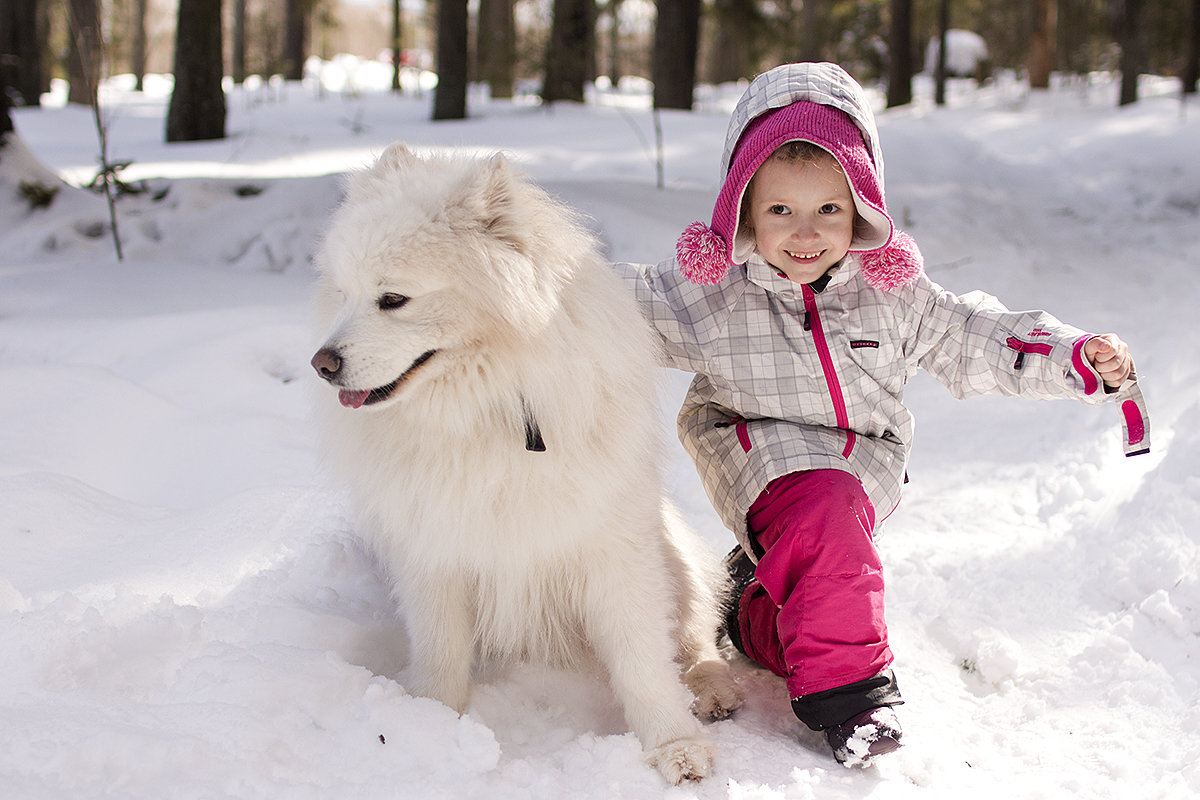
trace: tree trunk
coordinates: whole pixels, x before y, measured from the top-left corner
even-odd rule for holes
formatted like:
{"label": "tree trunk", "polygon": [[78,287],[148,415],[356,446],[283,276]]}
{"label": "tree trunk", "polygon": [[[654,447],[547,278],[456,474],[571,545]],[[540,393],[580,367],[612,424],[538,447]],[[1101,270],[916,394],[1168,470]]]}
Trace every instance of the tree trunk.
{"label": "tree trunk", "polygon": [[[13,85],[16,71],[15,65],[8,61],[6,49],[0,48],[0,149],[7,143],[5,137],[14,131],[10,110],[12,104],[11,100],[10,89]],[[11,9],[5,0],[0,5],[0,36],[10,29],[8,25],[11,19]],[[0,42],[6,46],[8,43]]]}
{"label": "tree trunk", "polygon": [[949,10],[950,0],[940,0],[938,27],[938,54],[935,69],[935,103],[939,106],[945,105],[946,101],[947,59],[948,59],[947,44],[949,25]]}
{"label": "tree trunk", "polygon": [[466,101],[468,58],[468,0],[439,0],[437,22],[437,51],[436,55],[438,81],[435,93],[432,120],[466,119]]}
{"label": "tree trunk", "polygon": [[1123,106],[1136,102],[1138,97],[1138,79],[1145,62],[1145,58],[1141,25],[1142,0],[1117,0],[1116,22],[1117,26],[1117,39],[1121,49],[1120,63],[1121,81],[1119,105]]}
{"label": "tree trunk", "polygon": [[0,63],[0,149],[6,142],[5,137],[14,131],[14,127],[10,112],[10,100],[6,75],[8,70]]}
{"label": "tree trunk", "polygon": [[488,84],[492,98],[512,98],[514,89],[514,65],[516,58],[514,0],[480,0],[476,46],[477,62],[480,80]]}
{"label": "tree trunk", "polygon": [[307,43],[309,28],[309,17],[311,6],[310,0],[286,0],[285,5],[284,40],[284,50],[285,78],[289,80],[302,80],[304,64],[307,56]]}
{"label": "tree trunk", "polygon": [[223,69],[221,0],[179,0],[174,67],[175,82],[168,109],[166,132],[166,142],[220,139],[225,137],[226,104],[222,87]]}
{"label": "tree trunk", "polygon": [[621,48],[620,11],[624,0],[609,0],[607,7],[611,20],[609,34],[608,63],[606,69],[611,84],[614,88],[619,85],[622,74],[620,59]]}
{"label": "tree trunk", "polygon": [[232,78],[235,84],[242,84],[247,76],[246,58],[247,52],[246,29],[246,0],[233,0],[231,7],[232,18],[231,25],[232,40],[231,45],[231,64]]}
{"label": "tree trunk", "polygon": [[1185,50],[1185,62],[1181,77],[1185,94],[1197,94],[1197,84],[1200,79],[1200,0],[1192,0],[1191,7],[1190,32]]}
{"label": "tree trunk", "polygon": [[45,9],[43,0],[0,0],[0,61],[7,62],[7,85],[18,96],[20,104],[27,106],[38,106],[46,79],[45,61],[43,57],[43,49],[46,43]]}
{"label": "tree trunk", "polygon": [[886,102],[887,108],[910,104],[912,100],[912,77],[913,73],[911,0],[890,0],[891,20],[889,32],[889,59],[887,97]]}
{"label": "tree trunk", "polygon": [[[752,78],[757,71],[757,45],[765,34],[762,15],[756,0],[714,0],[711,9],[713,13],[710,30],[715,29],[712,45],[707,59],[705,79],[715,84]],[[809,0],[804,6],[815,5],[814,0]]]}
{"label": "tree trunk", "polygon": [[802,0],[801,9],[799,16],[800,29],[797,33],[796,40],[799,48],[795,58],[796,61],[822,61],[822,44],[824,39],[822,22],[821,5],[830,0]]}
{"label": "tree trunk", "polygon": [[591,57],[594,52],[594,0],[554,0],[552,25],[546,53],[542,98],[545,103],[563,101],[583,102],[585,85],[589,77]]}
{"label": "tree trunk", "polygon": [[657,16],[652,67],[653,93],[654,108],[692,109],[695,83],[701,8],[701,0],[657,0]]}
{"label": "tree trunk", "polygon": [[401,88],[402,50],[402,0],[392,0],[392,33],[391,38],[392,74],[391,88],[393,92],[399,92]]}
{"label": "tree trunk", "polygon": [[133,26],[133,37],[131,59],[131,66],[135,79],[135,91],[144,91],[144,81],[146,70],[147,42],[146,21],[149,0],[135,0]]}
{"label": "tree trunk", "polygon": [[91,106],[95,103],[101,71],[101,46],[98,0],[68,0],[68,30],[69,40],[68,69],[69,81],[68,102]]}
{"label": "tree trunk", "polygon": [[1055,59],[1055,46],[1057,39],[1057,27],[1058,5],[1057,0],[1036,0],[1034,23],[1030,42],[1029,77],[1031,88],[1048,89]]}

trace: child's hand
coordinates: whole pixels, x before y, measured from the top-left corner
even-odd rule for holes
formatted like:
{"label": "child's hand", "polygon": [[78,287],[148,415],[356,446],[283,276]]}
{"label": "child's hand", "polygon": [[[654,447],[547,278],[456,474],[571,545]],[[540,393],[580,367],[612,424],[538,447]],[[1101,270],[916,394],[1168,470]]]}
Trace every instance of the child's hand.
{"label": "child's hand", "polygon": [[1129,377],[1133,370],[1133,361],[1124,342],[1115,333],[1095,336],[1084,343],[1083,354],[1100,375],[1107,387],[1119,388]]}

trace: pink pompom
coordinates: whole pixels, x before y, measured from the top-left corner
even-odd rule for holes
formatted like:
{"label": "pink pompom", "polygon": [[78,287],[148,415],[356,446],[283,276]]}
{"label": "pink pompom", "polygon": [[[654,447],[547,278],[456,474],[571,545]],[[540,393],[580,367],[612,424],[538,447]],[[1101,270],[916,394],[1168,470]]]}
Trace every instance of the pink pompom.
{"label": "pink pompom", "polygon": [[686,228],[677,240],[676,255],[680,270],[689,281],[696,284],[707,285],[720,283],[727,277],[729,266],[729,248],[725,241],[709,227],[699,222],[694,222]]}
{"label": "pink pompom", "polygon": [[923,257],[915,241],[906,233],[896,230],[890,241],[885,247],[861,253],[859,259],[865,280],[873,287],[885,291],[894,291],[911,285],[923,271]]}

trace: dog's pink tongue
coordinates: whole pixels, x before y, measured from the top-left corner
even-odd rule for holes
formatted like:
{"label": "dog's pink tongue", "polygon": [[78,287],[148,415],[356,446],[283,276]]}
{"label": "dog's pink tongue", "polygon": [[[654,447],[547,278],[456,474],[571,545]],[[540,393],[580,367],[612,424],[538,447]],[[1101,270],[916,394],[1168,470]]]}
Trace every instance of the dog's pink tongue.
{"label": "dog's pink tongue", "polygon": [[370,393],[369,390],[356,391],[346,390],[339,391],[339,401],[344,407],[357,409],[363,405]]}

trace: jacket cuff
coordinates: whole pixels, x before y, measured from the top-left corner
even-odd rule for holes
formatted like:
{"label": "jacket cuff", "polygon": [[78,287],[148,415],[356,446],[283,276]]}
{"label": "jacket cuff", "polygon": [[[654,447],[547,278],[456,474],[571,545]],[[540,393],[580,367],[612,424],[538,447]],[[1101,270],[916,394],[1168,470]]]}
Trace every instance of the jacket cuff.
{"label": "jacket cuff", "polygon": [[1076,339],[1072,354],[1072,367],[1082,381],[1085,395],[1092,397],[1103,389],[1100,398],[1107,399],[1104,395],[1114,395],[1121,415],[1123,451],[1127,457],[1147,453],[1150,449],[1150,424],[1146,405],[1135,373],[1133,371],[1119,389],[1113,389],[1104,384],[1099,374],[1088,361],[1083,352],[1083,347],[1094,335],[1089,334]]}
{"label": "jacket cuff", "polygon": [[1072,367],[1083,383],[1084,394],[1090,397],[1096,393],[1103,384],[1102,379],[1088,361],[1083,352],[1084,344],[1096,336],[1088,334],[1078,338],[1074,344],[1072,354]]}

